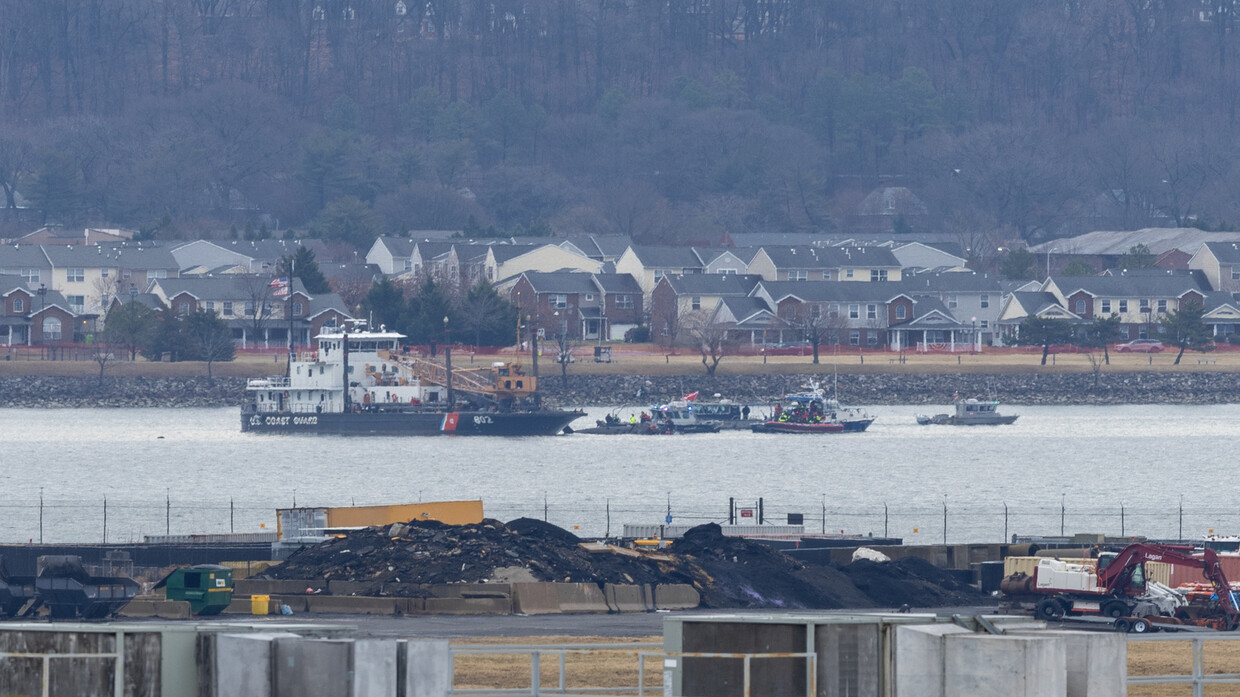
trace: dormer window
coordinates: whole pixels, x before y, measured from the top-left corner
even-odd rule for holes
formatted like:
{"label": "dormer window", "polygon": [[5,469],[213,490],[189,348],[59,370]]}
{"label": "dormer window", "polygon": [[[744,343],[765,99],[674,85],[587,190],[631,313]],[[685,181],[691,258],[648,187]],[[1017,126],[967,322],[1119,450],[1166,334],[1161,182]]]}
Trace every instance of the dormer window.
{"label": "dormer window", "polygon": [[398,1],[395,6],[395,14],[398,16],[403,16],[407,14],[407,8],[406,4],[402,1]]}
{"label": "dormer window", "polygon": [[24,298],[20,297],[15,297],[12,304],[14,314],[15,313],[24,313],[25,309],[24,308]]}
{"label": "dormer window", "polygon": [[303,305],[300,301],[292,303],[292,313],[294,317],[299,316],[303,314]]}

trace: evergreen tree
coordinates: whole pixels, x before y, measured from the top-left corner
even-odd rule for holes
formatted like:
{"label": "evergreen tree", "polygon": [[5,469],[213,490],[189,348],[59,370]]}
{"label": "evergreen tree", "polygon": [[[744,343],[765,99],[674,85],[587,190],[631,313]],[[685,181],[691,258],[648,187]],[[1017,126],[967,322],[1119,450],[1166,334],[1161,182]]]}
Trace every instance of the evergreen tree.
{"label": "evergreen tree", "polygon": [[1178,347],[1179,351],[1174,362],[1175,366],[1179,364],[1186,349],[1202,352],[1210,351],[1215,348],[1211,330],[1203,321],[1204,310],[1200,302],[1185,302],[1178,310],[1167,313],[1161,325],[1169,343]]}
{"label": "evergreen tree", "polygon": [[408,312],[408,306],[400,287],[384,276],[372,285],[371,289],[363,299],[361,305],[363,315],[376,325],[382,325],[407,331],[404,327]]}
{"label": "evergreen tree", "polygon": [[314,253],[304,246],[299,246],[291,258],[292,268],[292,274],[288,273],[290,257],[281,258],[278,270],[278,275],[295,277],[301,280],[307,293],[312,295],[332,292],[330,286],[318,265]]}

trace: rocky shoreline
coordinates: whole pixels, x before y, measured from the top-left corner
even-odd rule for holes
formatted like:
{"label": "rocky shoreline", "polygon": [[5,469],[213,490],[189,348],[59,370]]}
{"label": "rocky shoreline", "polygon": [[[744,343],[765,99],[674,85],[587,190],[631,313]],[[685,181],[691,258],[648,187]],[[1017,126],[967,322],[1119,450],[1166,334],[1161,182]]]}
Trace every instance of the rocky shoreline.
{"label": "rocky shoreline", "polygon": [[[845,403],[871,405],[900,404],[947,404],[954,392],[967,396],[995,395],[1006,403],[1035,405],[1154,404],[1219,404],[1240,402],[1240,380],[1236,374],[1220,372],[1170,373],[1101,373],[1096,382],[1093,373],[954,374],[840,374],[839,397]],[[241,404],[245,382],[244,378],[204,378],[107,377],[103,382],[79,377],[0,377],[0,408],[153,407],[225,407]],[[542,386],[546,402],[552,405],[650,405],[696,391],[705,398],[717,394],[734,400],[765,401],[799,389],[810,375],[647,376],[570,375],[566,386],[558,375],[544,376]]]}

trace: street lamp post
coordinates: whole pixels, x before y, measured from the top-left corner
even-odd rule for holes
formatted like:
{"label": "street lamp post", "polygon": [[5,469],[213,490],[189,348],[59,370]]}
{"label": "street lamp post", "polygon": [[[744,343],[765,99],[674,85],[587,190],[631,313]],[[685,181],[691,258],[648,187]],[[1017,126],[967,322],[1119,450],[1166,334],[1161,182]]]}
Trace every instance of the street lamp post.
{"label": "street lamp post", "polygon": [[975,316],[971,318],[972,326],[974,349],[974,353],[980,353],[981,341],[977,329],[977,317]]}
{"label": "street lamp post", "polygon": [[446,376],[447,400],[449,409],[454,405],[454,396],[452,383],[451,344],[450,335],[449,316],[443,316],[444,336],[444,352]]}
{"label": "street lamp post", "polygon": [[[44,284],[40,282],[37,292],[40,299],[39,318],[41,358],[45,358],[45,348],[43,335],[43,324],[44,320],[41,315],[45,307],[45,298],[47,290]],[[33,333],[33,322],[30,329]]]}

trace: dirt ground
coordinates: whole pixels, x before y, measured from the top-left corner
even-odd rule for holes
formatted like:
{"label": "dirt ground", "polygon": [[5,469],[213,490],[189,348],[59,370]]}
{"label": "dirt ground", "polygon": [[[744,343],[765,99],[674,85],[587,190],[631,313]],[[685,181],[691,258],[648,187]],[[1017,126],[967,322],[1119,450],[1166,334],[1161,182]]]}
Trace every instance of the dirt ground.
{"label": "dirt ground", "polygon": [[[567,687],[619,687],[636,685],[638,672],[637,649],[618,649],[571,655],[565,661]],[[458,689],[490,687],[509,688],[528,688],[530,681],[530,659],[528,654],[485,654],[457,657],[455,685]],[[1156,675],[1189,674],[1192,668],[1192,653],[1190,642],[1147,642],[1133,641],[1128,644],[1130,675]],[[662,637],[654,636],[626,638],[604,637],[540,636],[499,638],[474,638],[454,640],[455,645],[538,646],[644,643],[661,643]],[[1205,654],[1206,673],[1240,673],[1240,641],[1207,643]],[[1183,685],[1130,686],[1129,697],[1186,697],[1192,694],[1191,686]],[[541,659],[540,672],[542,685],[558,685],[558,654],[546,654]],[[647,659],[646,687],[657,688],[661,683],[659,662]],[[1240,685],[1229,685],[1206,691],[1206,697],[1240,696]]]}
{"label": "dirt ground", "polygon": [[[830,373],[837,368],[844,373],[1024,373],[1032,371],[1086,373],[1095,369],[1088,353],[1053,353],[1046,366],[1040,366],[1040,352],[1023,349],[988,349],[979,354],[919,354],[907,351],[904,356],[886,351],[835,353],[824,350],[815,366],[810,355],[796,356],[733,355],[724,357],[717,370],[721,374],[777,374]],[[589,345],[576,350],[583,356],[569,367],[570,374],[696,375],[705,372],[698,354],[681,349],[672,355],[649,345],[626,345],[613,347],[613,363],[593,363]],[[1110,364],[1100,366],[1101,372],[1240,372],[1240,351],[1227,348],[1204,354],[1186,352],[1179,366],[1173,365],[1176,351],[1168,350],[1156,355],[1112,353]],[[65,354],[69,360],[42,360],[37,349],[27,353],[23,351],[9,354],[0,348],[0,376],[43,375],[97,376],[100,368],[85,351]],[[140,357],[134,363],[120,356],[104,365],[106,375],[163,377],[207,375],[206,364],[200,362],[152,363]],[[240,353],[234,361],[213,363],[211,372],[218,377],[250,377],[283,372],[284,357],[278,353]],[[518,360],[529,364],[529,353],[470,354],[459,350],[454,353],[454,364],[463,368],[484,365],[494,360]],[[545,350],[540,362],[540,372],[550,376],[559,371],[551,353]],[[1104,363],[1102,354],[1091,354],[1099,364]]]}

